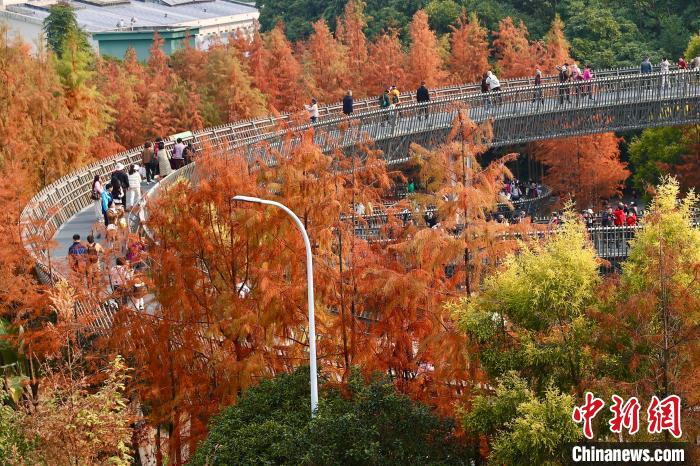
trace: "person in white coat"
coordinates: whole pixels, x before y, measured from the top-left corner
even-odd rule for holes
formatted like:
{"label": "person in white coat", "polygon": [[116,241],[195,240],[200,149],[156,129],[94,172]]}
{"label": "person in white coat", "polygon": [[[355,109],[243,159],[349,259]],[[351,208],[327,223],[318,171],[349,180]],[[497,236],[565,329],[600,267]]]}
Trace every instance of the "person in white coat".
{"label": "person in white coat", "polygon": [[161,180],[170,174],[172,171],[168,154],[165,148],[164,142],[160,141],[158,144],[158,152],[157,156],[158,160],[160,179]]}
{"label": "person in white coat", "polygon": [[502,97],[500,94],[500,81],[492,71],[487,71],[487,77],[486,82],[489,88],[489,92],[495,94],[494,101],[497,105],[502,103]]}
{"label": "person in white coat", "polygon": [[129,187],[127,193],[127,208],[131,208],[140,200],[141,196],[141,183],[142,181],[139,169],[140,167],[136,164],[132,164],[129,169],[128,176],[129,183]]}

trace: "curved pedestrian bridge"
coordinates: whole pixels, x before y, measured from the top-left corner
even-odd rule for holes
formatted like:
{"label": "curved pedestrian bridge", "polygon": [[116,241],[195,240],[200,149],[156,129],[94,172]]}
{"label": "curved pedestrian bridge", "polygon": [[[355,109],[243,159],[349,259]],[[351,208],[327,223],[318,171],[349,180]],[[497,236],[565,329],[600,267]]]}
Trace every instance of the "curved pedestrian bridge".
{"label": "curved pedestrian bridge", "polygon": [[[301,133],[313,128],[315,141],[327,154],[337,149],[351,150],[370,140],[379,148],[391,164],[405,160],[409,145],[414,142],[427,146],[443,142],[461,110],[468,112],[470,118],[477,122],[492,120],[494,137],[490,145],[494,147],[552,138],[658,126],[700,123],[700,70],[673,71],[667,74],[640,74],[636,68],[600,72],[592,81],[558,84],[555,77],[548,77],[537,87],[524,80],[504,81],[501,92],[482,94],[476,84],[438,89],[432,92],[431,102],[424,104],[412,103],[412,94],[404,94],[400,105],[393,109],[378,109],[376,98],[356,102],[355,111],[351,116],[342,115],[340,105],[323,107],[319,123],[293,126],[294,116],[286,115],[239,122],[198,132],[182,139],[192,142],[198,151],[208,150],[214,153],[241,151],[250,156],[269,157],[272,151],[287,151],[300,141]],[[140,147],[95,163],[50,184],[35,196],[22,212],[20,220],[25,246],[39,265],[46,265],[51,253],[44,245],[48,239],[56,238],[58,256],[67,249],[66,239],[74,232],[86,232],[84,224],[87,214],[92,222],[90,188],[94,175],[108,175],[118,163],[128,164],[140,161]],[[169,175],[165,184],[192,173],[191,166]]]}

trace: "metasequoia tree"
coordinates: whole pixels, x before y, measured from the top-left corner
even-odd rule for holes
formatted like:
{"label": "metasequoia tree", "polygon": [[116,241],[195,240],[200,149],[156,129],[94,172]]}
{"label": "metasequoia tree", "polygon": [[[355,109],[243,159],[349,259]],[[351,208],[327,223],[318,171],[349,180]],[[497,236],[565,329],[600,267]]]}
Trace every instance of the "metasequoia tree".
{"label": "metasequoia tree", "polygon": [[370,46],[369,51],[369,61],[364,69],[364,86],[370,96],[379,94],[388,87],[395,84],[400,88],[406,84],[406,76],[403,64],[406,59],[398,36],[394,31],[380,35]]}
{"label": "metasequoia tree", "polygon": [[555,67],[560,66],[565,63],[571,63],[571,58],[569,54],[570,45],[564,34],[564,24],[558,14],[554,18],[551,26],[544,39],[545,46],[544,49],[544,56],[538,58],[538,64],[543,72],[543,74],[551,74],[556,71]]}
{"label": "metasequoia tree", "polygon": [[522,21],[516,26],[511,17],[506,17],[499,22],[499,27],[498,31],[494,31],[493,52],[497,60],[496,63],[500,78],[516,78],[533,75],[536,65],[535,58],[530,53],[530,45],[528,41],[528,30]]}
{"label": "metasequoia tree", "polygon": [[685,198],[680,198],[680,185],[674,178],[665,176],[642,220],[642,227],[631,241],[628,259],[623,263],[623,273],[619,281],[612,284],[606,295],[608,305],[593,315],[601,323],[594,347],[600,353],[599,358],[608,378],[601,381],[601,385],[614,385],[628,394],[648,399],[653,395],[663,398],[669,395],[678,395],[682,399],[683,429],[688,438],[694,438],[699,429],[699,419],[693,408],[699,401],[698,367],[700,328],[700,232],[692,226],[693,212],[699,199],[692,190]]}
{"label": "metasequoia tree", "polygon": [[340,100],[349,86],[351,74],[358,74],[349,72],[346,47],[337,40],[330,31],[325,21],[321,19],[313,24],[313,31],[306,45],[304,56],[304,68],[307,84],[313,91],[314,96],[321,102],[331,103]]}
{"label": "metasequoia tree", "polygon": [[266,52],[263,73],[256,83],[258,87],[266,96],[271,110],[282,111],[291,111],[298,110],[305,101],[305,94],[302,81],[302,68],[292,51],[291,45],[285,36],[283,26],[280,24],[264,36]]}
{"label": "metasequoia tree", "polygon": [[428,87],[437,87],[443,84],[446,79],[446,74],[443,68],[443,63],[438,48],[438,42],[435,34],[429,27],[427,14],[422,10],[418,10],[414,15],[409,27],[409,34],[411,42],[406,63],[406,76],[405,85],[415,90],[423,80]]}
{"label": "metasequoia tree", "polygon": [[181,129],[178,116],[173,111],[175,97],[173,90],[177,82],[177,78],[168,65],[168,58],[161,48],[164,42],[155,32],[145,72],[145,79],[141,87],[141,98],[142,108],[149,110],[142,112],[142,120],[149,137],[165,136],[176,133]]}
{"label": "metasequoia tree", "polygon": [[[346,4],[342,18],[337,18],[336,32],[336,36],[346,48],[348,70],[362,70],[367,64],[369,56],[368,43],[364,31],[367,23],[364,13],[364,2],[360,0],[350,0]],[[348,77],[350,86],[353,90],[355,97],[363,97],[367,95],[367,90],[363,85],[363,81],[364,77],[362,73],[350,72]]]}
{"label": "metasequoia tree", "polygon": [[479,24],[476,14],[472,13],[468,20],[464,11],[457,23],[457,27],[451,26],[450,42],[451,46],[448,65],[452,82],[457,83],[468,83],[480,81],[489,68],[488,59],[489,52],[488,47],[488,31]]}
{"label": "metasequoia tree", "polygon": [[548,167],[543,181],[561,196],[575,200],[579,209],[597,205],[600,200],[610,198],[620,193],[624,182],[630,174],[624,162],[620,161],[619,139],[612,132],[598,135],[583,136],[543,141],[532,145],[530,149],[533,156]]}

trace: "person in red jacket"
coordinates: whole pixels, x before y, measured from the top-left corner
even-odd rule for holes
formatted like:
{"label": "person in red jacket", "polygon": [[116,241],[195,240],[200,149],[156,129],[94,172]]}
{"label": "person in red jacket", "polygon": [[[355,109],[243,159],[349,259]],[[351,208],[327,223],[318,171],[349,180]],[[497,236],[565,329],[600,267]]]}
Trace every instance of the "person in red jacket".
{"label": "person in red jacket", "polygon": [[624,206],[621,202],[613,213],[614,219],[614,225],[617,226],[621,226],[625,225],[626,221],[625,223],[626,218],[624,210]]}
{"label": "person in red jacket", "polygon": [[637,217],[633,210],[630,209],[627,215],[626,222],[627,226],[635,226],[637,223]]}

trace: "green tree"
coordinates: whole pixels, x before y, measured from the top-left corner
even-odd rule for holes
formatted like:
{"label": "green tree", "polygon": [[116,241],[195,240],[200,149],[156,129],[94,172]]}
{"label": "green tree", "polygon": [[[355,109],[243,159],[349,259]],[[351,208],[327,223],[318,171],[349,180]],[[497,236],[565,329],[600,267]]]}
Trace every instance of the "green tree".
{"label": "green tree", "polygon": [[462,299],[450,306],[475,347],[472,356],[479,361],[489,377],[499,377],[512,370],[528,381],[535,392],[541,395],[551,385],[566,391],[580,389],[591,360],[586,345],[592,330],[592,322],[586,317],[585,310],[596,301],[596,288],[600,282],[596,253],[587,240],[585,228],[575,218],[574,212],[567,212],[564,226],[544,244],[526,245],[523,251],[506,259],[502,269],[485,281],[482,294]]}
{"label": "green tree", "polygon": [[569,442],[574,442],[580,438],[580,429],[572,421],[573,397],[560,393],[557,389],[549,387],[540,398],[529,388],[527,383],[514,372],[508,372],[498,380],[495,390],[478,396],[474,400],[470,411],[463,418],[464,426],[469,432],[485,434],[489,437],[491,450],[488,464],[511,465],[527,464],[536,465],[560,464],[563,459],[563,445]]}
{"label": "green tree", "polygon": [[89,49],[86,37],[78,25],[73,7],[68,2],[60,2],[51,6],[49,10],[49,15],[44,19],[43,28],[47,42],[51,50],[60,58],[63,53],[64,42],[66,38],[71,32],[77,34],[79,38],[81,47]]}
{"label": "green tree", "polygon": [[617,321],[621,324],[615,328],[631,336],[628,347],[636,361],[633,367],[634,378],[653,393],[680,395],[684,401],[693,405],[700,396],[696,389],[690,390],[688,385],[694,377],[700,346],[700,283],[698,279],[700,267],[700,230],[692,227],[693,210],[699,198],[692,191],[684,198],[680,199],[680,186],[674,177],[664,177],[643,220],[642,228],[631,242],[629,255],[623,266]]}
{"label": "green tree", "polygon": [[[624,66],[637,66],[645,54],[649,53],[650,47],[634,22],[621,15],[605,3],[598,0],[569,0],[564,7],[565,13],[566,31],[571,41],[571,53],[574,58],[593,64],[597,68],[606,68]],[[657,54],[651,54],[654,61],[658,60]]]}
{"label": "green tree", "polygon": [[314,464],[334,465],[387,464],[466,464],[468,459],[457,447],[453,423],[432,414],[428,407],[419,404],[396,392],[391,382],[383,378],[375,378],[366,383],[357,371],[353,372],[345,389],[334,388],[330,383],[324,385],[318,411],[312,420],[309,411],[308,368],[302,368],[291,374],[280,375],[249,390],[241,397],[236,405],[228,408],[213,420],[208,438],[200,444],[192,460],[193,465]]}
{"label": "green tree", "polygon": [[686,49],[683,55],[689,60],[694,58],[700,56],[700,33],[692,36],[689,41]]}
{"label": "green tree", "polygon": [[633,174],[632,180],[635,187],[643,192],[649,186],[654,186],[659,183],[663,172],[662,165],[678,165],[682,160],[682,156],[687,153],[687,142],[685,141],[683,129],[679,127],[646,128],[639,136],[634,138],[629,145],[629,153]]}
{"label": "green tree", "polygon": [[461,13],[461,7],[453,0],[431,0],[426,6],[424,10],[428,16],[431,29],[435,31],[438,34],[442,34],[450,32],[450,26],[455,24]]}

